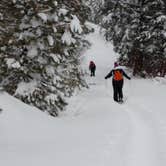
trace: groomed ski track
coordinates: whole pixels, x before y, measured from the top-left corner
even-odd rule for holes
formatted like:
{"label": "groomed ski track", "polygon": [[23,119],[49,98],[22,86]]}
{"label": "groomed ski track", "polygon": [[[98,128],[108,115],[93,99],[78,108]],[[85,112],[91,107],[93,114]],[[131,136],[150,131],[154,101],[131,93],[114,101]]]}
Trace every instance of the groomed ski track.
{"label": "groomed ski track", "polygon": [[133,77],[131,81],[125,80],[124,89],[124,93],[126,100],[124,104],[118,104],[113,101],[112,96],[112,90],[111,79],[107,80],[104,79],[105,75],[110,71],[117,56],[114,52],[111,44],[106,43],[101,34],[98,27],[90,24],[90,26],[94,26],[95,32],[86,37],[92,44],[91,48],[85,53],[85,60],[83,64],[83,68],[88,71],[88,65],[90,60],[94,60],[97,66],[96,77],[92,78],[87,74],[86,78],[89,88],[76,93],[69,101],[69,105],[66,111],[61,114],[58,118],[49,117],[38,110],[24,104],[5,93],[0,93],[0,106],[4,110],[0,115],[0,162],[2,166],[92,166],[166,166],[166,111],[165,107],[166,89],[166,85],[162,84],[155,80],[147,80]]}

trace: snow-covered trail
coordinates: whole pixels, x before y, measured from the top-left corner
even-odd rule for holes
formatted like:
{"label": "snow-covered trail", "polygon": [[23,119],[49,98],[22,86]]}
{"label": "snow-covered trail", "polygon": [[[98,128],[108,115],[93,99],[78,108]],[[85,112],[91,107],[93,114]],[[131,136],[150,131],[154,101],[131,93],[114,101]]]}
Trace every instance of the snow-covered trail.
{"label": "snow-covered trail", "polygon": [[[152,128],[151,124],[148,124],[148,121],[143,119],[147,111],[137,105],[135,104],[133,108],[128,106],[127,107],[129,108],[124,108],[127,112],[130,117],[130,121],[132,126],[132,130],[130,131],[131,135],[129,139],[130,139],[130,144],[129,142],[128,147],[126,159],[126,165],[135,165],[133,166],[144,165],[151,166],[160,165],[159,162],[159,160],[157,156],[159,153],[158,149],[157,148],[158,141],[157,140],[156,131]],[[147,115],[150,117],[148,118],[153,118],[149,116],[151,115]],[[143,111],[142,112],[142,113],[139,112]]]}
{"label": "snow-covered trail", "polygon": [[69,105],[66,111],[61,114],[59,118],[53,118],[43,113],[38,110],[24,104],[5,93],[0,94],[0,105],[4,110],[0,115],[0,162],[2,166],[43,166],[47,165],[52,166],[138,166],[166,166],[166,112],[165,107],[166,89],[166,85],[154,80],[146,80],[133,78],[131,81],[125,80],[124,93],[127,99],[125,103],[120,105],[114,102],[112,98],[112,90],[111,79],[106,81],[104,77],[110,70],[117,57],[112,48],[112,45],[105,42],[100,33],[98,27],[95,27],[96,31],[86,37],[93,45],[85,54],[86,59],[83,65],[84,70],[87,70],[89,61],[94,60],[97,66],[96,77],[94,78],[87,76],[87,82],[90,84],[89,89],[85,89],[79,92],[69,100]]}
{"label": "snow-covered trail", "polygon": [[[94,117],[98,117],[100,113],[100,123],[104,115],[104,121],[108,121],[110,123],[109,128],[111,134],[112,126],[117,133],[113,132],[114,134],[110,136],[110,141],[113,141],[113,143],[109,145],[110,151],[107,151],[107,157],[108,163],[103,161],[103,165],[112,164],[118,166],[118,165],[135,166],[151,166],[164,165],[166,160],[166,155],[163,155],[161,148],[164,142],[159,142],[162,140],[160,131],[162,127],[160,123],[161,119],[161,113],[164,109],[164,100],[161,96],[163,93],[162,88],[151,80],[147,80],[135,79],[130,82],[126,80],[125,87],[124,91],[128,99],[126,103],[122,105],[119,105],[113,102],[112,97],[112,92],[111,81],[104,81],[104,77],[110,70],[113,64],[117,57],[113,51],[112,46],[104,41],[97,31],[93,34],[88,37],[92,44],[92,48],[86,53],[87,59],[86,68],[90,60],[94,60],[97,65],[97,74],[95,78],[87,78],[87,81],[89,81],[90,89],[84,97],[86,101],[82,102],[85,103],[77,110],[75,115],[79,114],[84,117],[87,114],[88,119],[91,111]],[[112,114],[115,110],[117,115],[118,113],[117,119],[112,119]],[[153,104],[155,108],[159,104],[161,110],[153,109]],[[116,128],[119,124],[120,129]],[[157,99],[160,95],[161,99]],[[107,128],[109,126],[103,126],[103,127]],[[157,90],[157,94],[154,92]],[[166,92],[165,88],[164,92]],[[113,108],[113,112],[111,111]],[[156,114],[158,117],[157,119]]]}

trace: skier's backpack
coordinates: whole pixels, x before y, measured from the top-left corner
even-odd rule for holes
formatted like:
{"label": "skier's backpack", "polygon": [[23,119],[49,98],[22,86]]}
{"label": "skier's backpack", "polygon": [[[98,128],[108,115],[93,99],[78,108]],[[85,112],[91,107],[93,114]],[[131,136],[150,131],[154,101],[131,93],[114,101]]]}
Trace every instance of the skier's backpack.
{"label": "skier's backpack", "polygon": [[114,80],[118,81],[123,79],[123,75],[121,71],[119,70],[114,70]]}

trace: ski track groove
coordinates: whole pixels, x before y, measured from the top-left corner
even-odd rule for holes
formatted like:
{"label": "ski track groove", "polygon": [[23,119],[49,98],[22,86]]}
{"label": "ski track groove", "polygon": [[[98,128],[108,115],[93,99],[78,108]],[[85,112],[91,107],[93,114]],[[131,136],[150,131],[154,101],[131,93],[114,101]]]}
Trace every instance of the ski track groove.
{"label": "ski track groove", "polygon": [[[123,104],[119,105],[118,103],[120,109],[125,111],[127,117],[128,115],[129,119],[129,123],[132,127],[129,132],[127,136],[123,136],[123,137],[119,143],[120,145],[126,144],[126,152],[122,154],[124,155],[123,157],[119,154],[119,158],[123,158],[120,163],[117,165],[126,166],[155,166],[160,165],[158,160],[157,159],[158,153],[157,155],[158,150],[156,145],[158,141],[157,138],[154,124],[156,123],[156,119],[151,115],[151,110],[146,106],[137,102],[133,101],[132,102],[129,98],[129,102],[128,100]],[[107,92],[108,97],[112,97],[111,93],[109,92],[108,91],[108,83],[106,83],[105,88]],[[148,120],[151,119],[150,121]]]}
{"label": "ski track groove", "polygon": [[125,108],[123,108],[130,117],[131,123],[133,127],[133,128],[131,132],[132,134],[130,139],[130,143],[128,146],[128,152],[126,157],[127,161],[126,166],[151,166],[155,166],[160,165],[158,159],[158,155],[157,142],[158,142],[155,129],[153,125],[155,124],[155,120],[150,113],[147,107],[145,107],[142,105],[135,102],[133,102],[129,101],[126,105],[122,106]]}

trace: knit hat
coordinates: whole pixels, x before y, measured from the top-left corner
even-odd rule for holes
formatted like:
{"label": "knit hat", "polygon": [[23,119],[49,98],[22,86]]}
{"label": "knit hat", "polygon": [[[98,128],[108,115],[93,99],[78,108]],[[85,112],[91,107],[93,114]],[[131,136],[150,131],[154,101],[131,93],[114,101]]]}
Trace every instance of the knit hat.
{"label": "knit hat", "polygon": [[114,64],[114,67],[117,67],[118,65],[118,63],[116,61]]}

